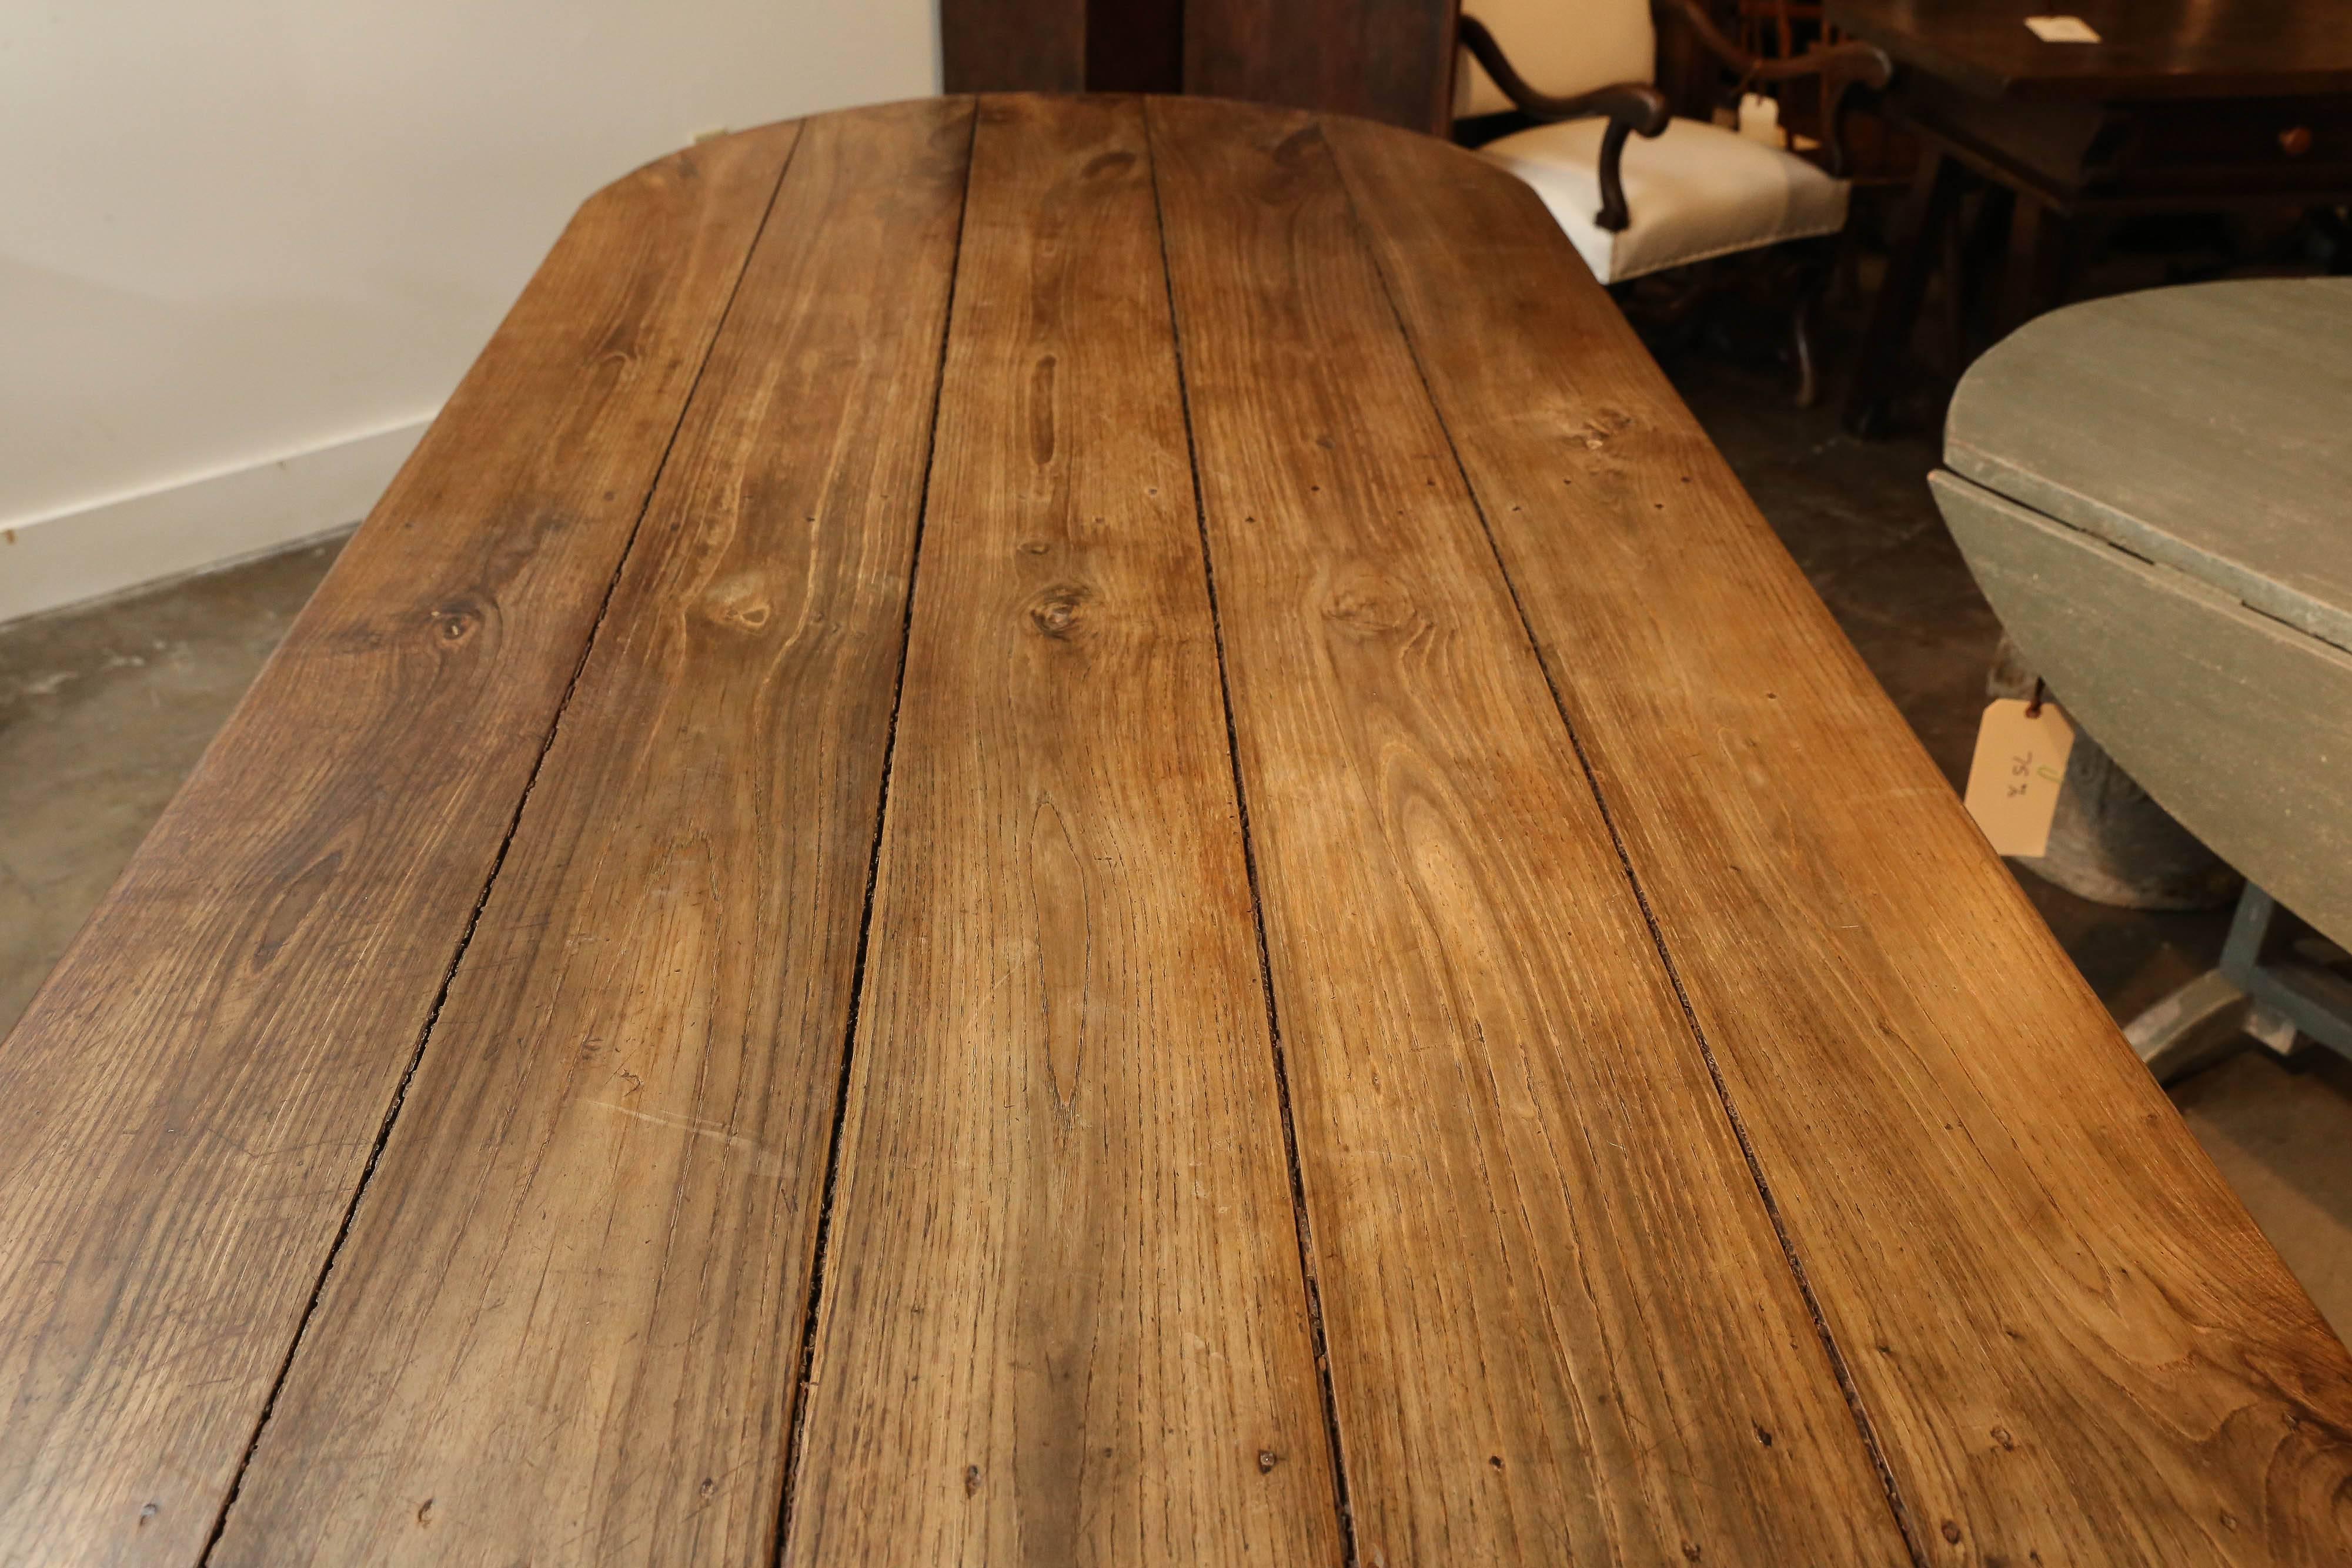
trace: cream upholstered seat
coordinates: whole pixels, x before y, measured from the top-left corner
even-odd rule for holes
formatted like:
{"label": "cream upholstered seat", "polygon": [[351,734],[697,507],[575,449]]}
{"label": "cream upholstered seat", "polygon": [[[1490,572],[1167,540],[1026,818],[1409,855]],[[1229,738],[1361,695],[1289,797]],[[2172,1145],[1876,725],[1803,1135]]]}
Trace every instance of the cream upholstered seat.
{"label": "cream upholstered seat", "polygon": [[1539,126],[1489,142],[1482,152],[1534,188],[1601,282],[1614,283],[1683,264],[1800,238],[1836,233],[1846,224],[1849,184],[1801,158],[1737,131],[1702,121],[1675,117],[1659,137],[1628,141],[1622,153],[1622,178],[1630,223],[1613,233],[1595,222],[1602,202],[1598,162],[1607,123],[1594,119]]}
{"label": "cream upholstered seat", "polygon": [[[1483,152],[1534,187],[1601,282],[1616,283],[1676,265],[1842,230],[1847,213],[1848,183],[1786,150],[1705,121],[1676,117],[1632,139],[1600,109],[1577,107],[1583,117],[1537,125],[1486,143]],[[1456,74],[1456,119],[1525,109],[1528,88],[1560,105],[1619,84],[1647,84],[1654,78],[1656,36],[1649,0],[1472,0],[1464,15],[1483,24],[1520,80],[1516,97],[1465,52]],[[1606,167],[1612,140],[1619,146],[1622,226],[1605,222]]]}

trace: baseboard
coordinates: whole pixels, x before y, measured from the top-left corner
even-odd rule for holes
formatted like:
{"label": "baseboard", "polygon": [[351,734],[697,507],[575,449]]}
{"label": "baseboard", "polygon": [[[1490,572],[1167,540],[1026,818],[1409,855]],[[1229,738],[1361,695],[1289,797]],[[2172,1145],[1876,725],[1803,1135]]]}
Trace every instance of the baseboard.
{"label": "baseboard", "polygon": [[122,593],[138,587],[221,567],[321,536],[355,522],[371,508],[431,422],[429,415],[290,454],[0,526],[0,622]]}

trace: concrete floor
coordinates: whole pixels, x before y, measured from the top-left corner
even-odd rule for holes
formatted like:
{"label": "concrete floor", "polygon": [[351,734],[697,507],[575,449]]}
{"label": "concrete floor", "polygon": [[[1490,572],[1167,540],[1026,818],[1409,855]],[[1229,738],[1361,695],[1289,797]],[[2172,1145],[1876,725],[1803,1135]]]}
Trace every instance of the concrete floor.
{"label": "concrete floor", "polygon": [[[12,1025],[330,566],[338,544],[328,542],[108,603],[0,626],[0,1031]],[[1783,377],[1694,352],[1671,359],[1667,368],[1869,664],[1957,789],[1964,779],[1998,627],[1941,525],[1923,481],[1936,454],[1924,436],[1865,444],[1841,435],[1831,410],[1795,411]],[[2176,1086],[2173,1097],[2199,1138],[2341,1334],[2352,1335],[2352,1062],[2312,1050],[2293,1069],[2257,1051],[2233,1058]],[[2211,964],[2221,946],[2226,915],[2149,915],[2094,906],[2026,875],[2021,879],[2045,919],[2111,1009],[2126,1018]]]}
{"label": "concrete floor", "polygon": [[0,1031],[9,1028],[209,743],[333,559],[340,538],[94,606],[0,624]]}

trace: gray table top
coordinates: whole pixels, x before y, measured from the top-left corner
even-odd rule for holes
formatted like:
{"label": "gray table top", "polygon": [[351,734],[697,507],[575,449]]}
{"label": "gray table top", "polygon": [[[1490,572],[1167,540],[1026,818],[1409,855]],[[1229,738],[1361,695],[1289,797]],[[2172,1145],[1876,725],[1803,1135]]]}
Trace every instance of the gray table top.
{"label": "gray table top", "polygon": [[1952,470],[2030,508],[2209,583],[2254,609],[2342,649],[2352,650],[2352,277],[2235,281],[2151,290],[2070,307],[2034,320],[1983,355],[1959,383],[1948,417],[1946,458]]}

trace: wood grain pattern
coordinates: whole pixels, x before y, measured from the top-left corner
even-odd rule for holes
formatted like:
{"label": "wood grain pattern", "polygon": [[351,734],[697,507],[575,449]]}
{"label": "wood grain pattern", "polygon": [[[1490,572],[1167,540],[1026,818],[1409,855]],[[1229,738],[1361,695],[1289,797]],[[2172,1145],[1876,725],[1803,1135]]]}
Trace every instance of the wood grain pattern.
{"label": "wood grain pattern", "polygon": [[1163,99],[1150,113],[1214,578],[1360,1556],[1369,1564],[1578,1561],[1889,1563],[1904,1555],[1885,1500],[1649,937],[1313,120]]}
{"label": "wood grain pattern", "polygon": [[979,130],[849,1100],[825,1297],[786,1560],[795,1563],[1337,1563],[1340,1546],[1327,1432],[1312,1349],[1139,102],[990,100]]}
{"label": "wood grain pattern", "polygon": [[112,891],[0,1050],[0,1563],[194,1561],[213,1526],[498,854],[796,132],[788,125],[664,160],[591,199]]}
{"label": "wood grain pattern", "polygon": [[766,1562],[771,1554],[892,702],[971,129],[968,100],[924,100],[808,121],[497,883],[212,1562]]}
{"label": "wood grain pattern", "polygon": [[0,1563],[922,1563],[2338,1564],[2352,1557],[2352,1363],[2218,1178],[1538,202],[1472,155],[1376,126],[1207,100],[898,104],[742,134],[656,164],[591,202],[0,1059]]}
{"label": "wood grain pattern", "polygon": [[1452,150],[1341,126],[1334,136],[1416,350],[1728,1092],[1884,1448],[1928,1563],[2340,1563],[2352,1550],[2352,1364],[1962,811],[1724,465],[1532,198]]}

